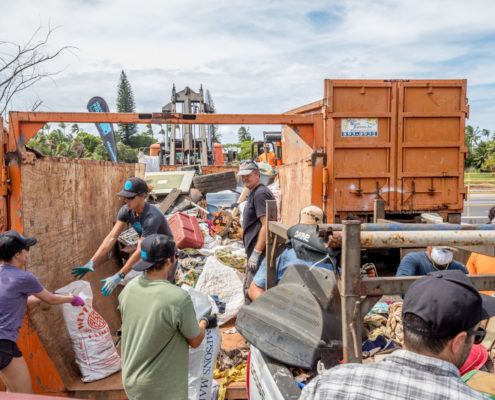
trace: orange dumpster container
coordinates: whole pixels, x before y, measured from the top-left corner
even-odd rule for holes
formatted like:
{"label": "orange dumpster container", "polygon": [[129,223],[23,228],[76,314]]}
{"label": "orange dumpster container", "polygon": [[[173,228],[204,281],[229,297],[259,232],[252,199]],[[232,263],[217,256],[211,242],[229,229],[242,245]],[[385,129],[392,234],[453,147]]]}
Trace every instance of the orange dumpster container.
{"label": "orange dumpster container", "polygon": [[304,191],[298,193],[299,200],[294,200],[295,195],[282,201],[282,215],[285,223],[296,222],[297,210],[293,211],[295,202],[299,208],[312,202],[324,206],[327,212],[329,221],[337,221],[353,214],[367,220],[372,216],[374,199],[384,199],[386,213],[411,218],[422,212],[438,212],[450,222],[460,222],[465,193],[464,186],[464,160],[467,149],[464,143],[464,127],[468,109],[466,95],[466,80],[325,80],[324,99],[288,112],[310,114],[323,110],[326,122],[320,134],[300,129],[296,132],[290,127],[285,127],[283,132],[284,162],[288,167],[280,167],[282,192],[291,193],[290,186],[304,175],[304,182],[300,182]]}
{"label": "orange dumpster container", "polygon": [[222,145],[219,143],[215,143],[214,142],[213,147],[214,165],[224,165],[223,150]]}

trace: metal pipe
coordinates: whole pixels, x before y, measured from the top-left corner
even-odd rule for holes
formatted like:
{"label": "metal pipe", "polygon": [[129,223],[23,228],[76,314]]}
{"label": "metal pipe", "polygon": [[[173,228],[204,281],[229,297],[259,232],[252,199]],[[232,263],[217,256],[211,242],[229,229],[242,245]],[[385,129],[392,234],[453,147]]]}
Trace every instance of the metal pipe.
{"label": "metal pipe", "polygon": [[[365,277],[361,279],[361,296],[380,296],[392,294],[401,295],[405,294],[412,283],[422,276],[409,276],[407,277],[394,277],[372,278]],[[495,274],[491,274],[489,275],[469,275],[469,277],[475,287],[479,290],[495,290]]]}
{"label": "metal pipe", "polygon": [[[446,223],[442,224],[426,224],[416,223],[406,224],[408,223],[372,224],[365,223],[361,225],[361,231],[375,232],[404,231],[495,231],[495,224],[450,224]],[[330,229],[334,231],[342,231],[342,224],[319,224],[319,230],[321,231]]]}
{"label": "metal pipe", "polygon": [[384,219],[385,217],[385,203],[383,199],[375,199],[374,201],[373,216],[373,223],[377,224],[378,219]]}
{"label": "metal pipe", "polygon": [[360,238],[360,221],[344,221],[343,228],[343,232],[342,255],[341,259],[342,265],[341,296],[342,324],[343,352],[343,356],[344,362],[361,362],[362,357],[361,352],[361,344],[356,342],[361,339],[362,323],[360,319],[360,312],[356,312],[356,308],[360,309],[359,305],[361,285],[360,270],[361,263]]}
{"label": "metal pipe", "polygon": [[495,230],[485,231],[475,230],[473,231],[445,231],[441,232],[435,231],[413,231],[391,232],[361,232],[361,239],[360,243],[363,248],[403,248],[435,246],[450,246],[454,247],[465,246],[490,245],[495,245]]}

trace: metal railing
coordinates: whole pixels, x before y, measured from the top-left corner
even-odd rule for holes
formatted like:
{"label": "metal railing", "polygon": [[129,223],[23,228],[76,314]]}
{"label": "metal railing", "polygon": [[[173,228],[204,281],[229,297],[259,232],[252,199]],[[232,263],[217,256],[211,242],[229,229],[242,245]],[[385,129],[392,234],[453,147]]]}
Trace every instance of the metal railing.
{"label": "metal railing", "polygon": [[[343,362],[362,362],[362,333],[364,316],[383,295],[404,295],[412,283],[420,277],[402,277],[370,278],[361,276],[361,249],[386,248],[408,248],[441,245],[462,246],[495,245],[495,225],[478,225],[465,226],[446,224],[362,224],[358,221],[345,221],[341,225],[321,225],[321,229],[330,228],[341,231],[341,242],[333,241],[334,245],[342,248],[340,274],[336,274],[341,300],[343,352]],[[277,244],[286,239],[288,227],[276,221],[277,210],[275,201],[267,201],[267,216],[268,222],[266,251],[267,257],[267,289],[274,286],[276,281],[275,260]],[[478,290],[495,290],[495,274],[487,275],[470,276],[471,280]],[[381,211],[379,205],[376,210]]]}
{"label": "metal railing", "polygon": [[[465,173],[464,178],[466,189],[466,202],[465,200],[466,215],[468,218],[473,216],[471,210],[474,206],[479,207],[491,207],[495,205],[495,201],[490,203],[483,203],[473,202],[475,195],[495,195],[495,174],[491,173]],[[483,217],[487,217],[484,214]]]}

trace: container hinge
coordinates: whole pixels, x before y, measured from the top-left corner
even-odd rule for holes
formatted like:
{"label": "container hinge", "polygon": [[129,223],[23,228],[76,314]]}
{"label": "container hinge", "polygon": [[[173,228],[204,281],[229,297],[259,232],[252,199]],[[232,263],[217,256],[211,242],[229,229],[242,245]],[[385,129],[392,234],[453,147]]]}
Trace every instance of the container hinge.
{"label": "container hinge", "polygon": [[327,155],[325,152],[321,151],[316,151],[312,153],[311,158],[311,163],[313,167],[316,165],[316,160],[319,158],[323,158],[323,165],[326,166],[327,160]]}
{"label": "container hinge", "polygon": [[8,177],[7,167],[6,166],[2,166],[1,170],[0,183],[0,196],[7,196],[10,189],[10,180]]}

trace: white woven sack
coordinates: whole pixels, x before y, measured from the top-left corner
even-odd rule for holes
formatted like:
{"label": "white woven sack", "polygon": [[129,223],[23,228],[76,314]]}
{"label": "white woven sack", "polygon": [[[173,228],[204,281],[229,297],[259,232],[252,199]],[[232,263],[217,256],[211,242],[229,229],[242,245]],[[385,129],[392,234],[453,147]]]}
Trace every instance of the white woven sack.
{"label": "white woven sack", "polygon": [[93,309],[92,304],[93,297],[90,285],[87,281],[78,280],[73,282],[57,291],[57,293],[78,295],[84,299],[85,305],[81,307],[74,307],[69,304],[62,305],[63,314],[70,338],[76,357],[76,362],[80,369],[83,382],[90,382],[102,379],[120,370],[121,368],[121,360],[114,345],[107,322]]}

